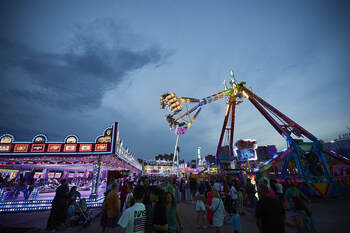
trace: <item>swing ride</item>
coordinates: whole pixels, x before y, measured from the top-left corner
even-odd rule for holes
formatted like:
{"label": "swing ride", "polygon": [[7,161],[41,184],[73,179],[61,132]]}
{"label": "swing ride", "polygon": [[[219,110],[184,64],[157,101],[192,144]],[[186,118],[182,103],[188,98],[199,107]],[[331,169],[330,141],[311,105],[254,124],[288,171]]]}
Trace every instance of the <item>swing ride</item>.
{"label": "swing ride", "polygon": [[[264,173],[268,173],[275,168],[275,175],[278,175],[280,179],[290,179],[313,184],[325,183],[329,184],[337,181],[332,175],[328,166],[325,156],[326,155],[342,161],[347,164],[350,164],[350,160],[332,151],[323,150],[320,140],[301,126],[257,95],[245,86],[246,82],[237,82],[232,71],[230,73],[229,89],[224,81],[224,90],[202,99],[198,99],[189,97],[180,97],[173,93],[166,93],[160,96],[160,101],[161,109],[167,109],[169,113],[166,115],[165,119],[171,129],[175,131],[177,138],[175,147],[174,158],[178,147],[179,136],[185,134],[197,118],[202,108],[206,105],[221,99],[226,99],[226,108],[224,120],[216,152],[216,156],[218,168],[222,168],[223,161],[231,161],[235,159],[233,146],[235,114],[236,108],[246,97],[253,105],[284,139],[287,143],[287,148],[276,154],[269,160],[264,163],[254,171],[257,175]],[[225,133],[228,132],[228,140],[229,150],[228,154],[222,152],[222,145]],[[320,192],[328,192],[329,186],[325,188],[315,187],[313,188]],[[332,189],[340,190],[338,186]],[[304,139],[309,140],[309,142],[304,142]],[[192,108],[188,107],[194,104]],[[343,186],[341,189],[345,190]]]}

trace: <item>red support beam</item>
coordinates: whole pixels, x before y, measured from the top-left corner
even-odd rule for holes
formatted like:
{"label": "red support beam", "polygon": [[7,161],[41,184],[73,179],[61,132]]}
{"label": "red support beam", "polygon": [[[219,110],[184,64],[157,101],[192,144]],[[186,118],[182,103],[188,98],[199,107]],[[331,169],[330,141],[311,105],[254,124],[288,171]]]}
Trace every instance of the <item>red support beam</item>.
{"label": "red support beam", "polygon": [[312,141],[314,141],[318,139],[312,134],[298,124],[282,113],[277,109],[265,101],[247,88],[244,88],[244,90],[249,96],[251,99],[252,97],[262,105],[274,112],[277,115],[285,121],[289,125],[293,127],[295,127],[299,130],[308,138]]}
{"label": "red support beam", "polygon": [[227,103],[226,114],[225,112],[225,117],[222,129],[220,136],[220,137],[217,149],[216,157],[219,157],[220,156],[221,148],[222,143],[224,135],[225,132],[228,119],[231,108],[231,103],[229,103],[231,102]]}
{"label": "red support beam", "polygon": [[248,96],[248,99],[260,112],[269,122],[276,130],[282,137],[287,136],[288,134],[278,123],[275,119],[273,119],[265,109],[261,106],[259,104],[255,99],[253,96]]}

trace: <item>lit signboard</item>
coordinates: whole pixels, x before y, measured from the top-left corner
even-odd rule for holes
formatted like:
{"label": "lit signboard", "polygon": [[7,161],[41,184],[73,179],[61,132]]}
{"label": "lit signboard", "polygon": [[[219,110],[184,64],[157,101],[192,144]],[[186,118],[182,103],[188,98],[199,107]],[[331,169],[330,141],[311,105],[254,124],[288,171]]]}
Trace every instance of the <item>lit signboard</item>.
{"label": "lit signboard", "polygon": [[45,148],[45,144],[32,144],[31,151],[32,152],[44,152]]}
{"label": "lit signboard", "polygon": [[0,152],[10,152],[11,146],[11,144],[3,145],[5,144],[0,144]]}
{"label": "lit signboard", "polygon": [[256,152],[257,144],[256,140],[251,140],[247,139],[249,140],[240,140],[236,142],[236,145],[237,147],[235,151],[237,156],[237,160],[239,161],[256,160],[257,160],[257,156]]}
{"label": "lit signboard", "polygon": [[255,160],[256,160],[256,153],[255,149],[251,149],[253,148],[249,149],[236,150],[237,157],[238,161]]}
{"label": "lit signboard", "polygon": [[29,145],[27,144],[15,144],[14,151],[14,152],[18,153],[16,152],[23,153],[28,151],[28,149]]}
{"label": "lit signboard", "polygon": [[95,144],[95,152],[102,152],[107,151],[108,147],[107,149],[107,144]]}
{"label": "lit signboard", "polygon": [[77,146],[77,144],[65,144],[64,146],[64,150],[62,151],[67,152],[76,152]]}
{"label": "lit signboard", "polygon": [[91,152],[92,150],[92,144],[80,144],[79,151],[80,152]]}
{"label": "lit signboard", "polygon": [[61,144],[49,144],[48,147],[47,151],[50,152],[60,152],[61,148]]}

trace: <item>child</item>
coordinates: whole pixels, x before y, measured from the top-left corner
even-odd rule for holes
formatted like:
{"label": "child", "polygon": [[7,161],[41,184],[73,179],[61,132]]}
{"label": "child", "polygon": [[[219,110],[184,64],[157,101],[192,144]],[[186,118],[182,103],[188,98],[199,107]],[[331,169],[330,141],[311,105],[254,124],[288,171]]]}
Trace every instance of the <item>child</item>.
{"label": "child", "polygon": [[234,233],[241,233],[242,231],[241,223],[240,219],[240,215],[237,213],[237,209],[235,208],[233,208],[232,211],[233,214],[232,214],[230,219],[225,223],[229,224],[233,224]]}

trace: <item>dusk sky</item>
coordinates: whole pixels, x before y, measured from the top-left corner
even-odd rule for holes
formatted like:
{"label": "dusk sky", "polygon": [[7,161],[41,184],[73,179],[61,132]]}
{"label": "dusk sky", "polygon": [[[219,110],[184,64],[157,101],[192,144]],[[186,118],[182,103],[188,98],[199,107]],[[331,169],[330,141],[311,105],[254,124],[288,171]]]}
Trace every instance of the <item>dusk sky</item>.
{"label": "dusk sky", "polygon": [[[229,78],[229,70],[234,70],[237,79],[244,82],[258,95],[319,138],[328,141],[345,132],[350,125],[350,1],[320,1],[291,0],[269,1],[211,1],[207,0],[189,1],[152,0],[142,1],[89,1],[85,0],[63,1],[21,1],[9,0],[0,2],[0,134],[9,133],[14,135],[16,140],[29,141],[38,133],[45,133],[50,141],[61,141],[69,134],[75,134],[83,141],[92,141],[115,121],[119,122],[121,138],[137,157],[150,159],[159,154],[173,152],[176,137],[163,119],[167,112],[159,108],[159,96],[165,92],[174,92],[179,96],[202,98],[223,90],[223,80]],[[192,126],[180,140],[180,157],[186,160],[194,159],[198,145],[202,148],[202,155],[215,154],[225,112],[225,101],[221,100],[205,106]],[[259,145],[276,144],[280,150],[285,146],[285,142],[254,106],[246,100],[236,110],[235,139],[255,138]]]}

